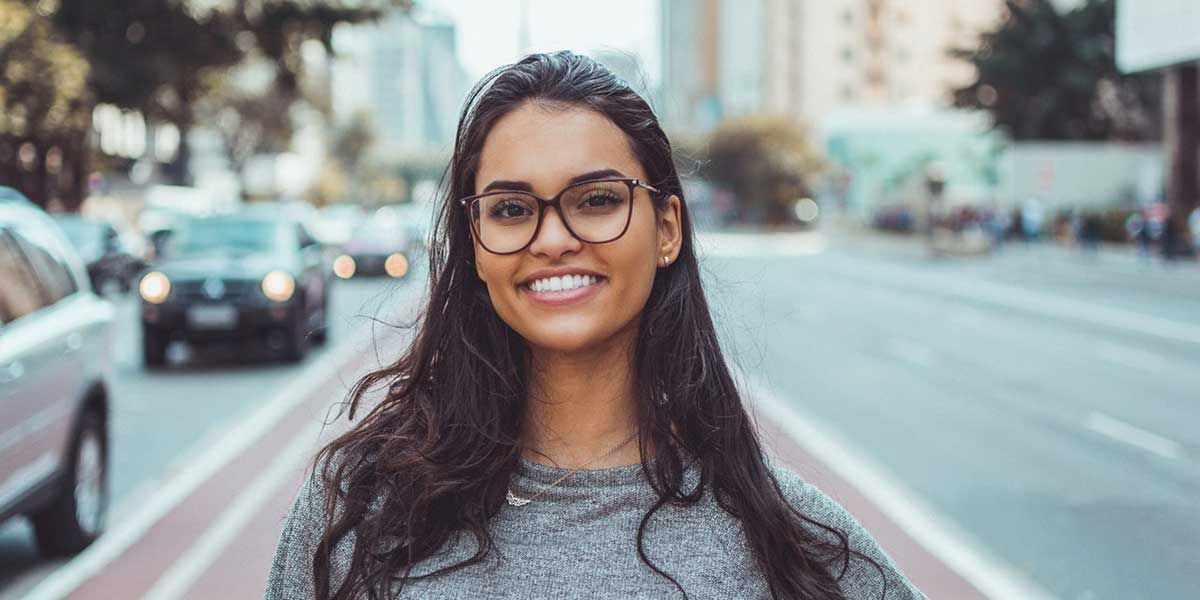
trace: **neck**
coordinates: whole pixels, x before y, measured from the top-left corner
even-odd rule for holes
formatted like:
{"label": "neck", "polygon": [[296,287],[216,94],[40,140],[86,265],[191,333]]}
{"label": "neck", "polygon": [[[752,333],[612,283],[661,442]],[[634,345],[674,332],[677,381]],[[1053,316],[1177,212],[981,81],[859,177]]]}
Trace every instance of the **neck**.
{"label": "neck", "polygon": [[522,429],[523,456],[532,461],[556,467],[598,469],[631,464],[641,461],[636,438],[612,453],[616,447],[633,435],[638,424],[631,363],[632,348],[626,340],[581,352],[566,353],[537,349],[531,349],[530,396],[527,413]]}

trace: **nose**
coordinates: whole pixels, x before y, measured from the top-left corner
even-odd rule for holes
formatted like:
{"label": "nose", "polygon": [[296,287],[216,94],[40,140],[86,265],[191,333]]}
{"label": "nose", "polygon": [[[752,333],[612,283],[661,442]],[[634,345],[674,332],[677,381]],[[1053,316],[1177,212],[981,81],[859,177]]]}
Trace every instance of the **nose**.
{"label": "nose", "polygon": [[539,228],[534,239],[529,248],[533,254],[555,259],[569,252],[578,252],[582,246],[582,242],[574,236],[566,226],[556,208],[548,205],[544,210]]}

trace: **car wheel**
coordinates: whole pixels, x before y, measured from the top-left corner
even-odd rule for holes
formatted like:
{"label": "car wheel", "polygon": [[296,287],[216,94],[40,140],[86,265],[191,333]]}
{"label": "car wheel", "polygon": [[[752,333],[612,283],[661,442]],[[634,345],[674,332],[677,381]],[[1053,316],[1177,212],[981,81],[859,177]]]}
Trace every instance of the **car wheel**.
{"label": "car wheel", "polygon": [[54,557],[76,554],[88,546],[101,534],[108,501],[107,470],[108,449],[106,428],[101,414],[95,410],[87,410],[81,417],[72,440],[70,460],[65,479],[57,497],[45,508],[31,515],[37,546],[43,556]]}
{"label": "car wheel", "polygon": [[282,354],[284,361],[292,363],[301,362],[307,350],[308,342],[308,333],[303,310],[297,310],[294,317],[291,321],[289,329],[284,332],[284,341]]}
{"label": "car wheel", "polygon": [[328,316],[328,297],[322,299],[320,324],[316,329],[311,332],[310,338],[316,345],[324,345],[328,338],[329,319]]}
{"label": "car wheel", "polygon": [[164,366],[166,362],[166,354],[167,340],[164,335],[156,331],[151,327],[143,325],[143,358],[144,366],[149,369],[158,368]]}

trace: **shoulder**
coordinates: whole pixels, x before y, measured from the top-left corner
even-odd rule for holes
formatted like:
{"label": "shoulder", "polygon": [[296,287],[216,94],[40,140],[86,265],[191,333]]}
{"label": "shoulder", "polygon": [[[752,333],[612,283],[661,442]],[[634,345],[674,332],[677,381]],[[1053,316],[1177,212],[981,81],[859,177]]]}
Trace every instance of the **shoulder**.
{"label": "shoulder", "polygon": [[[317,547],[324,536],[332,487],[326,483],[325,468],[337,459],[319,461],[315,466],[310,463],[305,472],[306,476],[298,489],[292,506],[284,522],[274,556],[265,595],[268,600],[313,597],[313,565]],[[353,549],[353,533],[338,542],[332,554],[330,567],[331,580],[338,576],[343,575]]]}
{"label": "shoulder", "polygon": [[[921,599],[926,598],[907,578],[869,532],[839,503],[814,485],[806,481],[794,472],[773,460],[768,460],[768,466],[779,484],[781,491],[791,506],[806,517],[839,531],[846,536],[850,549],[875,562],[883,571],[883,577],[874,565],[860,557],[852,557],[849,567],[839,582],[847,598]],[[827,530],[810,524],[807,529],[827,542],[837,543],[837,537]],[[887,581],[885,595],[884,576]]]}

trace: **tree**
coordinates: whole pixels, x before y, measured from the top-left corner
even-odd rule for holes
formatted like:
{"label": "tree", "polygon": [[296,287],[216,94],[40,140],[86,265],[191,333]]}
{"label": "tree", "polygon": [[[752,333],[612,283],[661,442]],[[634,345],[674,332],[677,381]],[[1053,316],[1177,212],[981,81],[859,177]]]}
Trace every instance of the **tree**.
{"label": "tree", "polygon": [[[193,109],[196,102],[206,91],[206,80],[214,71],[231,67],[242,59],[242,51],[237,44],[233,20],[218,12],[199,14],[191,10],[188,3],[175,0],[89,0],[85,2],[62,2],[53,14],[54,23],[91,63],[89,85],[97,101],[141,112],[148,121],[172,123],[179,130],[181,140],[185,140],[195,121]],[[188,144],[182,142],[171,175],[177,183],[187,183]]]}
{"label": "tree", "polygon": [[[221,3],[190,0],[89,0],[61,2],[52,13],[55,24],[92,64],[89,83],[98,101],[141,112],[150,121],[174,123],[184,141],[199,117],[210,118],[227,107],[225,121],[247,129],[225,139],[233,162],[245,148],[276,143],[271,134],[281,132],[292,104],[304,99],[302,47],[309,40],[319,41],[330,52],[333,28],[342,23],[357,23],[377,19],[387,7],[409,8],[412,0],[236,0]],[[248,95],[230,87],[222,75],[248,59],[266,63],[272,70],[272,90]],[[187,143],[183,143],[171,174],[176,182],[187,183]],[[269,134],[264,140],[247,140],[255,130]]]}
{"label": "tree", "polygon": [[44,205],[53,197],[68,208],[78,205],[85,181],[86,136],[89,129],[93,100],[87,86],[88,64],[71,46],[63,41],[46,18],[47,2],[30,3],[11,0],[0,0],[0,87],[0,183],[18,188],[35,202]]}
{"label": "tree", "polygon": [[1005,129],[1015,140],[1142,140],[1158,138],[1162,78],[1156,75],[1122,76],[1115,63],[1115,0],[1090,0],[1067,12],[1060,12],[1050,0],[1006,0],[1008,16],[997,30],[984,34],[977,49],[951,51],[953,55],[973,64],[979,74],[975,83],[954,91],[955,105],[991,111],[997,126]]}
{"label": "tree", "polygon": [[705,175],[716,184],[728,189],[736,196],[738,221],[756,223],[781,223],[789,221],[796,201],[810,194],[812,178],[821,170],[821,160],[812,145],[806,130],[793,121],[782,117],[751,116],[726,121],[716,128],[710,138],[706,153]]}

